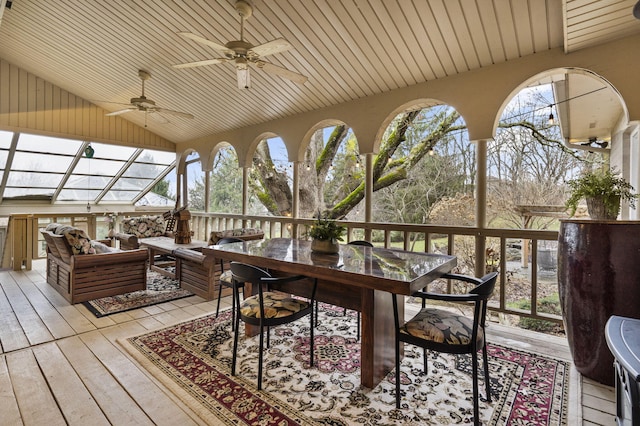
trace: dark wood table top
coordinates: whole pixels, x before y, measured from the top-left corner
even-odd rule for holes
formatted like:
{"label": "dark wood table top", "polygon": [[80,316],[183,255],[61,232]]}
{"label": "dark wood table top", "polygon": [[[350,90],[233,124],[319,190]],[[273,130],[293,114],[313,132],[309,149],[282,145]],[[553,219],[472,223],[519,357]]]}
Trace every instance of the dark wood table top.
{"label": "dark wood table top", "polygon": [[430,282],[453,269],[457,263],[456,256],[405,251],[401,250],[341,244],[339,254],[320,254],[311,252],[311,241],[286,238],[272,238],[272,239],[203,247],[203,253],[227,260],[238,261],[287,273],[298,274],[366,288],[408,295],[427,286]]}

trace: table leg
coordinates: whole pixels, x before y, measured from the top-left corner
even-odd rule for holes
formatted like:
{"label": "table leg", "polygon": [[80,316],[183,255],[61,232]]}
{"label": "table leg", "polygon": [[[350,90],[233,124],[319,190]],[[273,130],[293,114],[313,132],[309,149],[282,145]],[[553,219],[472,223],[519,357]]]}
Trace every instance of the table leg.
{"label": "table leg", "polygon": [[[373,388],[386,377],[388,373],[395,368],[395,329],[392,300],[390,292],[366,289],[362,289],[360,302],[361,320],[361,384],[368,388]],[[254,336],[258,333],[259,327],[245,324],[245,333],[247,337]],[[398,295],[399,314],[402,318],[404,314],[404,296]],[[247,283],[244,287],[245,294],[254,294],[257,290]]]}
{"label": "table leg", "polygon": [[[395,368],[395,329],[392,300],[390,293],[376,290],[366,290],[362,291],[361,332],[361,383],[364,387],[373,388],[384,379],[389,372]],[[398,295],[399,309],[399,315],[404,316],[404,296]]]}

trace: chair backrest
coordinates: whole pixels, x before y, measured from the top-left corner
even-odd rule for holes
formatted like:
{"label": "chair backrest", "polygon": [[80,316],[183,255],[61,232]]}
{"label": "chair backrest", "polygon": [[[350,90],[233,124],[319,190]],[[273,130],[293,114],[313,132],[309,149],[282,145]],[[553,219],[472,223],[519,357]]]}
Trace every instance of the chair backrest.
{"label": "chair backrest", "polygon": [[486,299],[492,296],[497,280],[498,272],[492,272],[480,278],[481,284],[478,285],[469,292],[471,294],[476,294],[482,296]]}
{"label": "chair backrest", "polygon": [[369,247],[373,247],[373,245],[371,242],[364,240],[353,240],[355,241],[351,241],[347,244],[354,245],[365,246]]}
{"label": "chair backrest", "polygon": [[[216,245],[223,245],[232,243],[243,242],[241,239],[233,237],[224,237],[226,238],[222,238],[216,242]],[[224,265],[225,261],[222,259],[220,259],[220,273],[224,272]]]}
{"label": "chair backrest", "polygon": [[250,283],[257,286],[260,299],[262,299],[262,287],[261,282],[262,278],[271,278],[271,275],[266,271],[260,268],[254,266],[239,262],[232,261],[230,264],[230,269],[233,277],[234,285],[234,291],[238,291],[235,283]]}
{"label": "chair backrest", "polygon": [[42,231],[43,236],[44,236],[51,253],[62,260],[65,263],[69,264],[73,255],[72,249],[66,237],[62,235],[55,234],[49,231]]}
{"label": "chair backrest", "polygon": [[[475,294],[480,296],[482,300],[476,303],[474,311],[474,317],[478,324],[476,324],[484,330],[485,326],[487,313],[488,300],[493,293],[499,272],[492,272],[487,274],[480,279],[482,282],[469,292],[471,294]],[[477,327],[474,327],[473,339],[475,339],[477,335]]]}
{"label": "chair backrest", "polygon": [[53,255],[56,257],[60,258],[62,257],[55,243],[54,239],[54,235],[51,231],[41,230],[41,234],[42,234],[47,244],[47,248],[51,253]]}
{"label": "chair backrest", "polygon": [[216,245],[222,245],[226,244],[239,242],[243,242],[243,240],[238,238],[232,237],[224,237],[226,238],[222,238],[216,242]]}

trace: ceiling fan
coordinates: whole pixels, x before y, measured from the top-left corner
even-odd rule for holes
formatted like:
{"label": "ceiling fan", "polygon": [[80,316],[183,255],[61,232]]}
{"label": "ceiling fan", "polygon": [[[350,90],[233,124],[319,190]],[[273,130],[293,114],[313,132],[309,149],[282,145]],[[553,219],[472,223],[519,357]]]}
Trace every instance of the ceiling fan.
{"label": "ceiling fan", "polygon": [[260,45],[255,46],[244,40],[244,21],[252,15],[253,8],[246,0],[238,0],[235,4],[235,9],[240,17],[240,40],[229,41],[224,46],[198,35],[188,32],[179,32],[178,35],[208,46],[221,53],[224,57],[188,63],[173,65],[174,68],[189,68],[228,62],[233,62],[236,67],[238,88],[247,90],[250,86],[250,77],[249,64],[264,71],[290,80],[303,85],[308,77],[260,59],[265,56],[283,52],[294,48],[285,38],[279,38]]}
{"label": "ceiling fan", "polygon": [[145,113],[145,128],[146,126],[146,118],[148,114],[153,114],[150,116],[161,122],[168,123],[167,119],[155,113],[166,114],[191,119],[195,117],[191,114],[157,107],[154,101],[145,97],[145,81],[151,78],[150,72],[139,70],[138,75],[142,81],[142,94],[136,98],[131,98],[129,104],[119,104],[122,105],[126,105],[126,108],[105,114],[108,116],[114,116],[119,115],[133,111],[140,111]]}

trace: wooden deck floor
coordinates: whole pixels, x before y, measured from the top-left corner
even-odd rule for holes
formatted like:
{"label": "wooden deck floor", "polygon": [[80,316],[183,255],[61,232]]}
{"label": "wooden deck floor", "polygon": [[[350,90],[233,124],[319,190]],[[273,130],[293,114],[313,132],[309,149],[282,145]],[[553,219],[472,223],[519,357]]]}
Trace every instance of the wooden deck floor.
{"label": "wooden deck floor", "polygon": [[[115,342],[118,338],[133,335],[215,311],[215,302],[207,302],[197,296],[96,319],[83,305],[70,305],[45,282],[45,261],[35,261],[31,271],[0,271],[0,425],[98,425],[102,424],[133,425],[187,425],[204,424],[199,418],[159,383],[148,375]],[[580,378],[574,369],[570,397],[570,425],[615,425],[614,389]],[[488,333],[491,341],[569,359],[570,355],[565,339],[492,324]]]}

